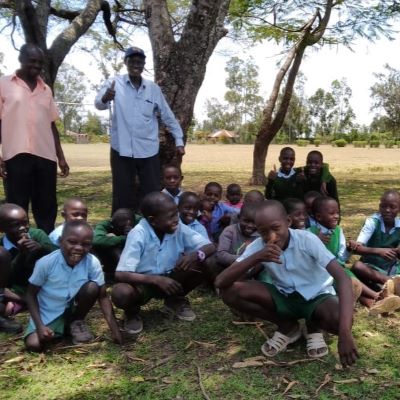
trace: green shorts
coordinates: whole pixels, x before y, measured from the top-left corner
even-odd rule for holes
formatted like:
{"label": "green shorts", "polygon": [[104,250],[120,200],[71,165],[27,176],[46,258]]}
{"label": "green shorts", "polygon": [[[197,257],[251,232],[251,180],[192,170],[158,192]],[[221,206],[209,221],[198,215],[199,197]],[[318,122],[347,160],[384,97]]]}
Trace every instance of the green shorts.
{"label": "green shorts", "polygon": [[[63,314],[48,324],[46,326],[52,329],[54,333],[55,338],[64,336],[66,322],[65,324],[65,318],[64,314]],[[24,339],[25,339],[31,334],[35,332],[36,332],[36,328],[33,322],[34,321],[30,321],[24,333]]]}
{"label": "green shorts", "polygon": [[335,296],[328,293],[321,294],[311,300],[307,300],[300,294],[296,292],[286,295],[279,292],[277,288],[272,284],[264,282],[274,301],[279,316],[297,320],[303,318],[307,320],[311,319],[312,315],[317,307],[327,299]]}
{"label": "green shorts", "polygon": [[390,271],[391,273],[390,276],[399,275],[400,273],[400,265],[398,262],[396,266],[397,267],[391,268],[389,272],[373,264],[367,263],[365,263],[366,265],[372,269],[385,275],[388,276]]}

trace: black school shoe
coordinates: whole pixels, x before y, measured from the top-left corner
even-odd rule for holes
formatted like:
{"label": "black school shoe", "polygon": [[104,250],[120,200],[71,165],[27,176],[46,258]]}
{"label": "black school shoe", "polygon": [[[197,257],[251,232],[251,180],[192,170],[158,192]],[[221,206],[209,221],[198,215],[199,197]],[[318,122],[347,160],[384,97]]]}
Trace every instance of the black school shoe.
{"label": "black school shoe", "polygon": [[21,333],[23,329],[21,324],[15,321],[5,317],[0,317],[0,332],[11,333]]}

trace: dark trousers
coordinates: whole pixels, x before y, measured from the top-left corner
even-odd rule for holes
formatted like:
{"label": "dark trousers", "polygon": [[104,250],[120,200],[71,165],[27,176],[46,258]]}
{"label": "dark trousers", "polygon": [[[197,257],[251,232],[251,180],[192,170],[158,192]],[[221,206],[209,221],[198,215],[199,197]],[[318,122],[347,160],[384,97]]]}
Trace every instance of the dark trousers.
{"label": "dark trousers", "polygon": [[[154,191],[160,191],[160,164],[158,154],[148,158],[137,158],[120,156],[118,152],[111,148],[110,156],[110,160],[112,176],[112,213],[120,208],[128,208],[137,210],[141,199],[147,194]],[[139,186],[137,186],[136,177],[139,177]]]}
{"label": "dark trousers", "polygon": [[49,233],[54,229],[54,225],[57,214],[57,201],[56,194],[57,172],[57,163],[53,161],[27,153],[21,153],[5,162],[7,174],[7,178],[3,180],[7,202],[16,204],[25,209],[28,214],[29,202],[31,202],[32,213],[37,227]]}

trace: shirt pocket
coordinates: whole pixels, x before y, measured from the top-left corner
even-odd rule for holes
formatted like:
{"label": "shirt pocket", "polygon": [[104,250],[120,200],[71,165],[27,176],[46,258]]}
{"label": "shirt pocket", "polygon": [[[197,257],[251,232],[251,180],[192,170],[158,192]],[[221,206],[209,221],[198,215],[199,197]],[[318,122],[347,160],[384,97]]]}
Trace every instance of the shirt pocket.
{"label": "shirt pocket", "polygon": [[150,118],[152,117],[154,113],[155,105],[151,100],[144,100],[142,106],[142,113],[145,117]]}

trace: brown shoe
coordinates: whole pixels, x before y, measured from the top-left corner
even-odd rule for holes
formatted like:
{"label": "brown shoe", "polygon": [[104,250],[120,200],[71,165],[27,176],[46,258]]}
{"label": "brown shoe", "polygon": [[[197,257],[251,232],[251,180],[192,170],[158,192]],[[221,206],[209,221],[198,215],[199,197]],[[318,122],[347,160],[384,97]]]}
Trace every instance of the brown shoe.
{"label": "brown shoe", "polygon": [[400,308],[400,296],[391,295],[379,301],[378,301],[370,308],[369,315],[374,316],[381,314],[393,312]]}

